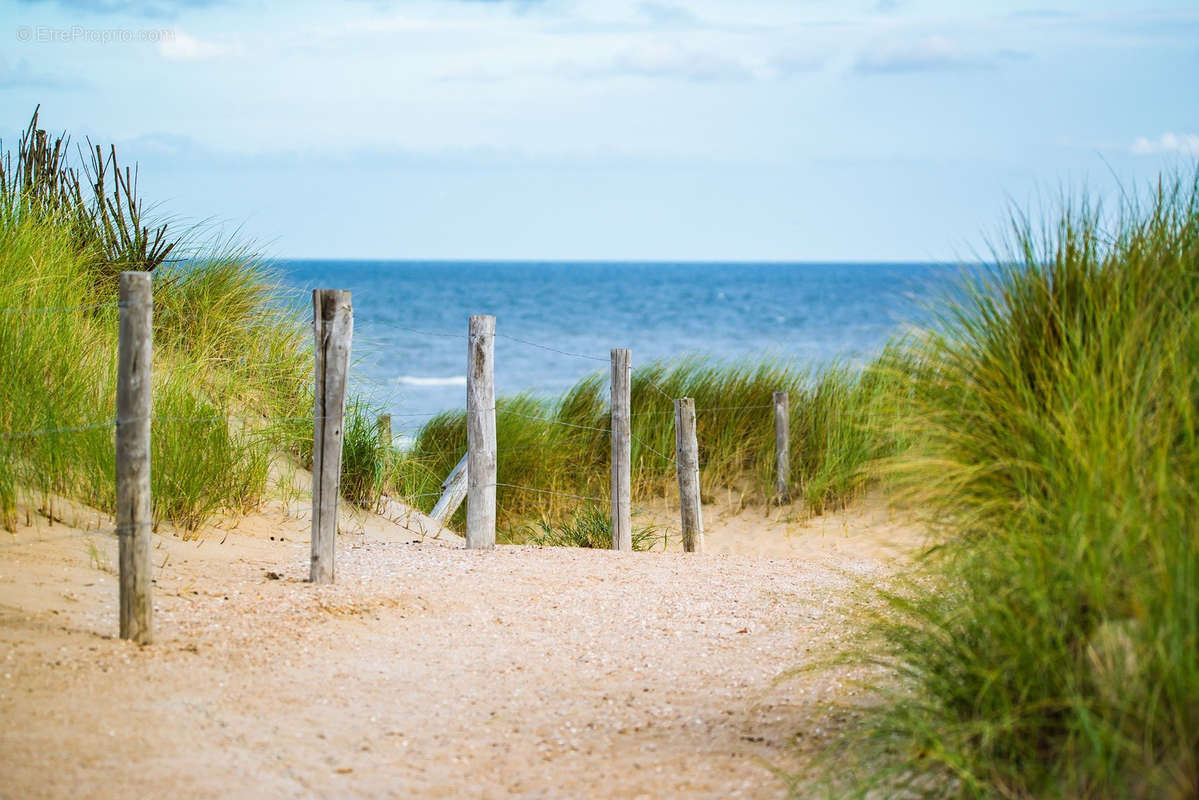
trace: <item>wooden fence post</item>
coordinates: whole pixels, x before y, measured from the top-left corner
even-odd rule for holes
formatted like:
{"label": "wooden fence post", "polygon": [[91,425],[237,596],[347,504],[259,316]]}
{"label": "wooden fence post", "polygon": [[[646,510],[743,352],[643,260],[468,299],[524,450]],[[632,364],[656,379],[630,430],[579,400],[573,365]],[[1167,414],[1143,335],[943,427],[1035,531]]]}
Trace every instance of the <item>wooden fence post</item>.
{"label": "wooden fence post", "polygon": [[790,416],[789,403],[789,393],[785,391],[775,391],[773,396],[775,432],[776,468],[776,490],[777,502],[781,505],[790,502],[790,463],[789,454],[790,444],[789,421]]}
{"label": "wooden fence post", "polygon": [[467,503],[466,548],[471,549],[490,549],[495,547],[497,454],[494,373],[494,355],[495,317],[488,315],[472,315],[469,319],[467,389],[467,438],[468,442],[467,475]]}
{"label": "wooden fence post", "polygon": [[385,448],[389,448],[393,445],[392,422],[391,414],[380,414],[377,420],[377,429],[380,445]]}
{"label": "wooden fence post", "polygon": [[631,359],[629,349],[611,349],[610,422],[611,462],[610,494],[612,550],[632,551],[631,510]]}
{"label": "wooden fence post", "polygon": [[334,568],[343,437],[343,430],[348,368],[352,337],[353,321],[351,295],[347,290],[319,290],[313,290],[315,358],[314,381],[314,433],[310,580],[314,583],[333,583],[335,575]]}
{"label": "wooden fence post", "polygon": [[675,399],[676,457],[678,475],[683,548],[685,552],[704,552],[704,538],[700,495],[698,451],[694,400],[690,398]]}
{"label": "wooden fence post", "polygon": [[152,642],[152,597],[151,527],[152,515],[151,479],[151,438],[153,334],[152,330],[153,302],[151,273],[125,271],[119,277],[119,328],[116,439],[115,443],[116,521],[119,545],[119,636],[141,644]]}
{"label": "wooden fence post", "polygon": [[441,485],[442,494],[429,516],[440,523],[444,524],[450,519],[466,497],[468,488],[467,483],[467,466],[468,454],[465,453]]}

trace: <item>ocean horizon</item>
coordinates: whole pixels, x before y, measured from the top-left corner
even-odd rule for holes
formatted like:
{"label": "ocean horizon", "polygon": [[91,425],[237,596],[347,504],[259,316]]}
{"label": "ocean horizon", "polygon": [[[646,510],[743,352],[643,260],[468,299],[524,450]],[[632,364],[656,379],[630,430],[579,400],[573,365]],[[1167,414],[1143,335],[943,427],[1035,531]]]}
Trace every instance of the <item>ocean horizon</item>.
{"label": "ocean horizon", "polygon": [[352,293],[355,321],[351,375],[352,388],[392,416],[397,436],[410,435],[433,414],[465,405],[467,321],[472,313],[497,316],[496,381],[498,394],[528,393],[546,397],[558,395],[586,376],[605,370],[610,348],[628,347],[634,364],[699,356],[725,361],[774,360],[815,367],[835,362],[860,365],[872,357],[907,324],[921,322],[921,300],[934,296],[970,265],[911,262],[775,262],[382,260],[278,259],[271,262],[286,286],[305,293],[314,288],[348,289]]}

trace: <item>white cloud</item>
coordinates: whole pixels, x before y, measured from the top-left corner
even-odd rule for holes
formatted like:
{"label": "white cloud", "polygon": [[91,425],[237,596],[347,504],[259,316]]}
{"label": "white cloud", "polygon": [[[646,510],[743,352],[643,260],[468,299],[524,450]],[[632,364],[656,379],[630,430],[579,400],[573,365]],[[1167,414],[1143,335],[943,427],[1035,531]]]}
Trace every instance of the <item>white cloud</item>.
{"label": "white cloud", "polygon": [[1130,149],[1133,154],[1140,155],[1149,155],[1163,153],[1176,153],[1189,156],[1199,156],[1199,135],[1191,133],[1177,134],[1170,132],[1166,132],[1156,139],[1152,139],[1145,137],[1138,137],[1133,143]]}
{"label": "white cloud", "polygon": [[618,77],[622,76],[675,79],[700,82],[719,80],[751,80],[758,76],[759,69],[751,60],[697,49],[686,49],[669,45],[647,44],[628,48],[611,56],[587,63],[579,62],[563,64],[563,72],[580,77]]}
{"label": "white cloud", "polygon": [[772,54],[750,54],[733,47],[719,53],[715,48],[689,47],[661,41],[639,43],[611,53],[596,52],[541,64],[526,64],[505,69],[480,64],[441,73],[438,77],[442,81],[495,82],[537,75],[586,80],[630,78],[707,83],[720,81],[739,82],[778,80],[820,69],[824,63],[824,57],[815,52],[785,51]]}
{"label": "white cloud", "polygon": [[989,53],[969,52],[947,36],[933,35],[914,41],[885,44],[859,56],[854,64],[854,70],[861,74],[883,74],[983,68],[996,66],[1001,60],[1022,58],[1025,54],[1010,49]]}
{"label": "white cloud", "polygon": [[176,61],[197,61],[214,59],[224,55],[229,52],[229,48],[224,45],[197,39],[179,30],[174,30],[168,36],[164,36],[158,43],[158,52],[166,59]]}
{"label": "white cloud", "polygon": [[647,2],[638,3],[638,9],[647,19],[656,24],[670,26],[695,26],[699,21],[698,17],[691,11],[681,6],[657,2]]}
{"label": "white cloud", "polygon": [[[222,0],[57,0],[57,5],[65,9],[93,14],[133,14],[149,17],[173,17],[184,11],[218,5]],[[48,2],[48,0],[24,0],[25,3],[32,5],[39,2]]]}

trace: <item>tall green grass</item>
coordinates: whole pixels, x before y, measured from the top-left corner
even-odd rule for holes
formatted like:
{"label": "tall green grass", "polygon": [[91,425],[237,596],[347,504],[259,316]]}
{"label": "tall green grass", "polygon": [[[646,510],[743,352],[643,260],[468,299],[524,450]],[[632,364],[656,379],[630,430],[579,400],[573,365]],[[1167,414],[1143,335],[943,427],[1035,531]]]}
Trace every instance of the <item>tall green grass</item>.
{"label": "tall green grass", "polygon": [[[673,398],[686,396],[696,399],[702,490],[709,497],[721,491],[732,492],[743,503],[773,500],[774,452],[773,391],[791,392],[792,484],[813,513],[842,505],[863,490],[871,477],[863,465],[893,452],[897,440],[876,435],[894,404],[890,373],[871,367],[861,371],[836,366],[817,371],[802,371],[778,362],[726,363],[692,357],[675,363],[652,363],[634,369],[631,382],[633,497],[640,502],[671,495],[676,489]],[[501,521],[512,526],[533,517],[562,522],[589,498],[606,498],[610,455],[609,414],[606,373],[586,377],[558,399],[545,400],[522,394],[497,401],[498,482],[497,501]],[[438,487],[466,449],[465,414],[454,410],[432,419],[419,433],[397,475],[397,491],[429,509],[435,501]]]}
{"label": "tall green grass", "polygon": [[960,797],[1183,798],[1199,795],[1199,364],[1199,185],[1194,178],[1163,183],[1151,197],[1108,214],[1086,199],[1073,202],[1045,229],[1018,216],[999,268],[941,307],[938,327],[910,342],[911,408],[903,424],[912,447],[890,466],[909,500],[928,510],[944,541],[909,584],[897,590],[864,655],[887,666],[904,681],[870,717],[859,793]]}
{"label": "tall green grass", "polygon": [[382,439],[378,419],[378,410],[361,398],[354,398],[347,405],[344,425],[341,490],[341,495],[359,507],[369,510],[379,510],[381,502],[394,484],[403,456],[391,443]]}
{"label": "tall green grass", "polygon": [[[19,491],[76,498],[109,510],[113,504],[112,430],[98,423],[112,419],[115,388],[116,274],[124,269],[153,269],[155,302],[154,489],[156,517],[194,527],[216,511],[242,512],[262,500],[272,459],[285,451],[305,466],[311,463],[311,370],[308,336],[269,272],[245,251],[221,242],[203,247],[146,218],[133,176],[118,169],[114,152],[97,151],[71,167],[68,138],[44,135],[35,116],[13,154],[0,159],[0,307],[68,309],[35,313],[5,312],[22,323],[6,326],[0,337],[0,377],[23,390],[0,397],[0,431],[58,431],[0,441],[0,514],[10,526]],[[675,483],[672,397],[696,398],[704,492],[731,491],[744,502],[768,501],[773,479],[772,392],[792,391],[793,485],[814,512],[844,503],[865,486],[864,464],[893,446],[871,436],[886,395],[884,372],[834,367],[814,374],[773,362],[729,364],[695,359],[640,367],[632,376],[634,496],[640,500],[672,495]],[[500,517],[514,530],[538,518],[563,530],[582,503],[606,496],[609,453],[606,379],[594,374],[554,401],[519,395],[499,401],[499,473]],[[425,426],[413,447],[403,454],[378,439],[373,408],[355,399],[347,407],[342,491],[350,502],[373,509],[385,495],[406,495],[428,509],[436,500],[441,481],[465,450],[464,413],[445,413]]]}
{"label": "tall green grass", "polygon": [[[190,530],[216,511],[245,512],[263,499],[271,458],[281,449],[302,450],[294,431],[269,421],[310,414],[311,359],[303,326],[270,272],[247,252],[223,245],[204,247],[146,223],[131,175],[116,175],[115,153],[75,170],[69,164],[66,137],[53,140],[36,129],[36,116],[15,154],[0,158],[0,376],[8,390],[0,395],[0,523],[11,529],[22,495],[53,520],[55,499],[64,496],[111,512],[115,501],[113,454],[118,313],[115,275],[125,269],[153,270],[155,314],[152,459],[152,486],[155,521],[170,520]],[[167,261],[170,253],[188,254],[187,261]]]}
{"label": "tall green grass", "polygon": [[60,234],[68,238],[76,249],[92,251],[97,257],[88,278],[98,288],[112,288],[121,270],[154,270],[180,249],[182,241],[165,221],[150,222],[137,188],[137,170],[120,166],[114,146],[106,149],[89,141],[87,150],[77,149],[77,159],[72,159],[72,144],[67,134],[52,136],[39,126],[39,112],[36,108],[14,151],[0,152],[0,225],[12,227],[23,221],[52,221]]}
{"label": "tall green grass", "polygon": [[[221,259],[155,272],[155,358],[152,486],[155,518],[193,528],[218,509],[239,512],[254,507],[264,494],[270,458],[283,444],[263,420],[306,414],[304,382],[308,368],[296,320],[279,312],[268,274],[249,261],[231,262]],[[61,495],[111,511],[115,500],[113,468],[117,326],[116,295],[98,291],[91,279],[95,253],[78,250],[53,222],[31,220],[0,228],[0,306],[4,324],[0,326],[0,380],[13,389],[0,396],[0,428],[9,438],[0,439],[0,518],[11,528],[19,490],[29,491],[50,515],[53,498]],[[248,285],[258,292],[247,303]],[[193,296],[203,286],[203,301]],[[240,280],[226,280],[236,270]]]}

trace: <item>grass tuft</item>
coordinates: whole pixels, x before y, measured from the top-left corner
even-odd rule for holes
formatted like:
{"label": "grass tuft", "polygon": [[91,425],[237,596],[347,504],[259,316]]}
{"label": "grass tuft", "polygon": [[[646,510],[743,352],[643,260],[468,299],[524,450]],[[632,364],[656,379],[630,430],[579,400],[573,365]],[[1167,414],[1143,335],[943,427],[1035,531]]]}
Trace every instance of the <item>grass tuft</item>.
{"label": "grass tuft", "polygon": [[[595,549],[610,549],[612,545],[611,519],[607,508],[595,505],[588,505],[580,508],[567,520],[556,525],[544,520],[525,528],[516,539],[523,539],[526,544],[548,547],[575,547]],[[634,551],[648,551],[662,538],[660,534],[652,525],[632,529],[632,547]]]}

